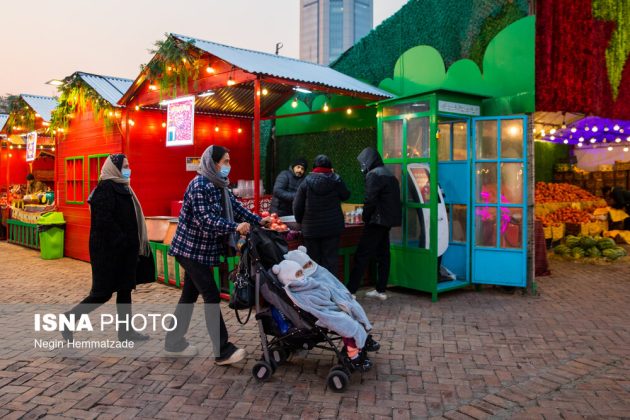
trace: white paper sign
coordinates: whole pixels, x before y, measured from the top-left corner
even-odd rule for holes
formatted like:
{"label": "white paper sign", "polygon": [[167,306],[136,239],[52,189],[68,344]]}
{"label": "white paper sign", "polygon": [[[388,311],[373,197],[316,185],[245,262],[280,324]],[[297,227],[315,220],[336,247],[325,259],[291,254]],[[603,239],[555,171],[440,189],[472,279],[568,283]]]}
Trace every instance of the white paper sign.
{"label": "white paper sign", "polygon": [[454,113],[466,115],[476,116],[480,116],[480,106],[476,105],[465,104],[439,100],[438,103],[438,110],[442,112]]}

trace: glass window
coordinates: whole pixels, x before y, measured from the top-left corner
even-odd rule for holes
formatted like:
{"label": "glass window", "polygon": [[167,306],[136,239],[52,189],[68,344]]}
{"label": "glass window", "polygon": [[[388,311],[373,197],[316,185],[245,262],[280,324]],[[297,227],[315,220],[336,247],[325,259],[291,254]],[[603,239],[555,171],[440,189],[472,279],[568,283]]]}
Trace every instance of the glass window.
{"label": "glass window", "polygon": [[430,243],[430,209],[426,208],[409,208],[407,211],[407,246],[411,247],[429,249]]}
{"label": "glass window", "polygon": [[397,226],[399,227],[395,227],[391,228],[390,233],[390,244],[393,245],[398,245],[402,246],[403,244],[403,235],[402,226]]}
{"label": "glass window", "polygon": [[372,10],[371,2],[355,1],[354,6],[354,44],[358,41],[364,36],[371,31],[373,25],[372,22],[373,11]]}
{"label": "glass window", "polygon": [[523,169],[524,167],[522,163],[501,163],[501,202],[508,204],[521,204],[523,200],[523,194],[524,178]]}
{"label": "glass window", "polygon": [[453,160],[467,160],[467,141],[468,131],[466,122],[457,122],[453,124],[453,134],[452,139],[453,147]]}
{"label": "glass window", "polygon": [[382,137],[383,149],[383,158],[386,159],[402,158],[402,120],[383,121]]}
{"label": "glass window", "polygon": [[400,198],[402,202],[402,165],[400,164],[385,164],[385,166],[396,178],[398,180],[400,192]]}
{"label": "glass window", "polygon": [[428,101],[417,101],[419,102],[414,102],[384,107],[382,112],[384,117],[411,114],[422,112],[427,112],[431,109]]}
{"label": "glass window", "polygon": [[481,120],[476,122],[477,128],[477,136],[476,140],[477,158],[481,160],[486,159],[497,159],[497,120]]}
{"label": "glass window", "polygon": [[329,61],[331,62],[338,58],[344,50],[343,45],[343,0],[330,0],[330,10],[329,43]]}
{"label": "glass window", "polygon": [[65,159],[66,195],[65,201],[69,204],[84,204],[84,177],[83,164],[84,160],[83,157],[73,157]]}
{"label": "glass window", "polygon": [[497,203],[497,163],[476,163],[476,199],[478,203],[487,203],[485,204]]}
{"label": "glass window", "polygon": [[439,137],[437,141],[438,145],[438,161],[447,161],[451,160],[451,129],[452,125],[450,123],[438,124],[439,133]]}
{"label": "glass window", "polygon": [[475,241],[477,246],[484,247],[496,247],[497,245],[496,219],[497,211],[496,207],[477,207],[475,211]]}
{"label": "glass window", "polygon": [[429,157],[430,150],[429,117],[422,117],[420,118],[412,118],[407,121],[407,158],[425,158]]}
{"label": "glass window", "polygon": [[429,204],[431,195],[430,186],[430,174],[428,168],[414,164],[410,164],[407,166],[408,172],[408,200],[414,203]]}
{"label": "glass window", "polygon": [[513,120],[501,120],[501,157],[506,158],[521,159],[523,156],[523,120],[519,119]]}
{"label": "glass window", "polygon": [[450,215],[452,222],[452,242],[458,242],[465,243],[467,240],[467,206],[459,204],[454,204],[450,206],[451,208]]}
{"label": "glass window", "polygon": [[501,210],[501,230],[500,234],[501,240],[501,248],[518,249],[522,248],[522,224],[523,216],[521,208],[507,208],[503,207]]}

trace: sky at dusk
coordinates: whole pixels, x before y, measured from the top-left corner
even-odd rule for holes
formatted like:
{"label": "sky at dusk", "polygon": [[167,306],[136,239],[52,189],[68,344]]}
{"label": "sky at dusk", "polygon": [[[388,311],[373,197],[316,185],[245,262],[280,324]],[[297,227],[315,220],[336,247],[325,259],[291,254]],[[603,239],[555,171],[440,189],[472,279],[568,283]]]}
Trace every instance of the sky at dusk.
{"label": "sky at dusk", "polygon": [[[164,39],[164,32],[172,32],[239,47],[273,53],[277,41],[285,44],[279,54],[295,58],[299,57],[299,0],[36,0],[28,1],[4,0],[1,9],[0,39],[4,40],[2,50],[2,63],[0,67],[0,95],[26,93],[45,95],[56,95],[55,88],[43,84],[48,80],[67,76],[78,70],[93,73],[134,79],[139,73],[140,65],[147,62],[151,56],[148,51],[156,40]],[[374,0],[374,22],[375,26],[396,12],[408,0]]]}

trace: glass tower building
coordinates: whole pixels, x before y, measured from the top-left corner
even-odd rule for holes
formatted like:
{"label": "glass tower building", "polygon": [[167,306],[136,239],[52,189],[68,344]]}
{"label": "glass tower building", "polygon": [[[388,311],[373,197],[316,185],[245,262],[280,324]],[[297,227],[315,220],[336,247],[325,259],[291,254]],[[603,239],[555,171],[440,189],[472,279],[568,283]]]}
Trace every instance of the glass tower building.
{"label": "glass tower building", "polygon": [[300,59],[326,65],[338,58],[341,54],[369,32],[373,26],[373,0],[300,0]]}

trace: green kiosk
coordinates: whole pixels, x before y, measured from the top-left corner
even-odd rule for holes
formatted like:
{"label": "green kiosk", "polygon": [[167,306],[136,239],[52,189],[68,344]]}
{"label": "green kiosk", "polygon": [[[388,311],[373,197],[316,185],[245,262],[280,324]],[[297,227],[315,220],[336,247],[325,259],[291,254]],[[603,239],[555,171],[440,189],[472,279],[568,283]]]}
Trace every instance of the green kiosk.
{"label": "green kiosk", "polygon": [[378,147],[386,165],[400,181],[403,207],[403,225],[391,231],[391,248],[392,260],[390,284],[431,293],[434,302],[439,293],[475,284],[488,284],[525,287],[527,279],[527,116],[521,115],[486,117],[481,115],[483,97],[440,90],[430,93],[380,102],[378,106]]}

